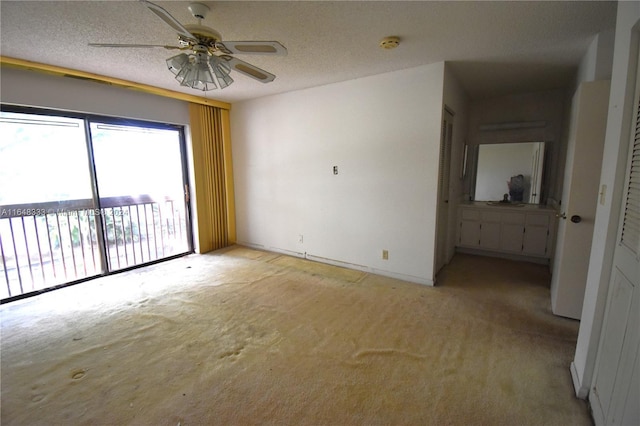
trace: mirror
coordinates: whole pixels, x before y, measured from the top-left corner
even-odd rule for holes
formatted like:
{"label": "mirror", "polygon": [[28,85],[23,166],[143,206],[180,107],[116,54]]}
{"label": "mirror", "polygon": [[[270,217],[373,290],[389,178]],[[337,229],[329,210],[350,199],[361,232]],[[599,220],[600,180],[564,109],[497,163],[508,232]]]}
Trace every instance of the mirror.
{"label": "mirror", "polygon": [[499,201],[508,200],[508,202],[538,204],[542,202],[542,181],[544,161],[544,142],[522,142],[524,143],[484,144],[478,146],[477,161],[475,180],[475,190],[473,199],[477,201]]}

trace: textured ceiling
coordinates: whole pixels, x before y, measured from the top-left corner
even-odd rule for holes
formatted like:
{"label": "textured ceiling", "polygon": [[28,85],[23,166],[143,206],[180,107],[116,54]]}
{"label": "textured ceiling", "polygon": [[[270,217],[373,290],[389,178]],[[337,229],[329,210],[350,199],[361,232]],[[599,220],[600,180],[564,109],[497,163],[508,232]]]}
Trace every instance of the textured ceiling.
{"label": "textured ceiling", "polygon": [[[472,98],[563,87],[569,83],[580,59],[596,33],[614,27],[616,6],[614,2],[547,1],[537,2],[511,1],[490,2],[362,1],[317,2],[307,1],[224,1],[218,2],[202,1],[213,9],[202,24],[218,30],[225,40],[278,40],[288,48],[288,57],[237,56],[277,75],[275,82],[264,84],[234,73],[235,83],[226,89],[206,92],[206,97],[231,102],[300,89],[443,61],[451,61],[452,68]],[[80,70],[197,95],[204,92],[180,87],[166,67],[164,60],[176,53],[163,49],[91,48],[86,43],[131,43],[176,45],[176,37],[172,29],[138,1],[2,1],[0,5],[0,51],[2,55]],[[189,2],[157,1],[183,24],[197,23],[187,10]],[[383,50],[378,46],[379,40],[388,35],[400,36],[401,44],[396,50]]]}

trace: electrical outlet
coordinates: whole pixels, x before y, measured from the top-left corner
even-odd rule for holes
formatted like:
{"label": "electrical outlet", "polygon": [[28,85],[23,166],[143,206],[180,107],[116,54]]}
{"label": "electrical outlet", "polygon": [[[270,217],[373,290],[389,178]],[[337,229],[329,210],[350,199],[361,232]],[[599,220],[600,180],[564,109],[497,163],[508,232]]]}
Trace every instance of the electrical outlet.
{"label": "electrical outlet", "polygon": [[389,256],[388,250],[382,250],[382,259],[384,260],[388,260]]}
{"label": "electrical outlet", "polygon": [[303,235],[301,234],[299,234],[298,241],[299,243],[303,243]]}

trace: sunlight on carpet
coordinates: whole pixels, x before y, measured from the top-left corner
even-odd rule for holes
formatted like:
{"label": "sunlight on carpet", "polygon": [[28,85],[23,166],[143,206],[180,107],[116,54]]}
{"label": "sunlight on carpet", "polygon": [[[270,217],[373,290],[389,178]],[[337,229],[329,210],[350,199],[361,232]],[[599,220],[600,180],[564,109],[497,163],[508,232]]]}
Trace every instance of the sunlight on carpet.
{"label": "sunlight on carpet", "polygon": [[569,371],[579,323],[551,315],[549,303],[549,277],[544,266],[458,254],[439,278],[440,285],[435,288],[241,247],[235,247],[204,255],[193,255],[150,267],[108,277],[0,307],[2,323],[1,396],[3,425],[75,424],[234,425],[256,424],[325,425],[426,424],[477,425],[590,425],[586,403],[574,397]]}

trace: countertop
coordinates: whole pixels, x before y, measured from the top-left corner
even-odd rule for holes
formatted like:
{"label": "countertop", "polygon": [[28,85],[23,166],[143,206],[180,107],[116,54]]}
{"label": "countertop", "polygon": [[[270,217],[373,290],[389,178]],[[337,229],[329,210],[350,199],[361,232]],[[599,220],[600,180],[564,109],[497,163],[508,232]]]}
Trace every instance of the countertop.
{"label": "countertop", "polygon": [[507,210],[526,211],[531,211],[531,210],[552,212],[556,210],[552,206],[536,204],[528,204],[524,203],[516,204],[505,204],[497,202],[491,202],[496,204],[490,204],[486,201],[469,201],[460,203],[459,206],[464,207],[484,208],[491,209]]}

